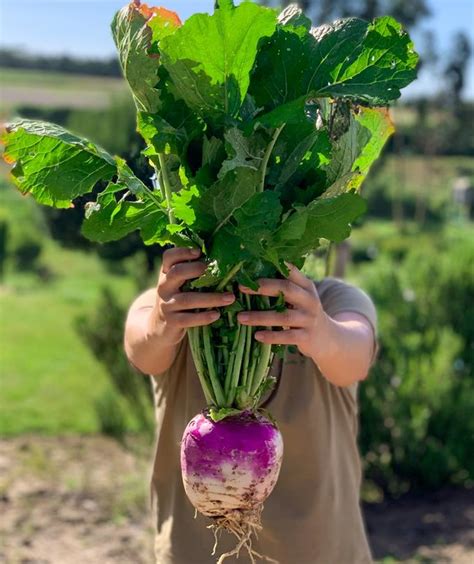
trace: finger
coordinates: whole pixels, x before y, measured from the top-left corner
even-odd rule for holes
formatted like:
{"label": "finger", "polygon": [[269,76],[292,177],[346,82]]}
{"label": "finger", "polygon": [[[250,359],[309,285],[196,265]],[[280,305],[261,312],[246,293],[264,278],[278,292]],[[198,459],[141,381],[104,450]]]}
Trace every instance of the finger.
{"label": "finger", "polygon": [[243,312],[238,314],[238,320],[242,325],[256,326],[260,326],[264,327],[268,326],[291,327],[303,327],[307,325],[309,321],[308,316],[301,311],[295,310],[288,310],[281,312],[270,311],[248,312]]}
{"label": "finger", "polygon": [[161,284],[162,288],[169,294],[171,295],[178,291],[187,280],[197,278],[203,274],[207,267],[202,261],[193,261],[192,262],[178,263],[173,265],[169,270]]}
{"label": "finger", "polygon": [[289,274],[288,279],[296,284],[301,287],[315,294],[315,283],[306,276],[295,266],[289,262],[285,262],[289,270]]}
{"label": "finger", "polygon": [[235,301],[235,296],[231,293],[212,293],[190,292],[183,292],[175,296],[167,302],[168,311],[182,311],[201,308],[208,308],[223,307],[232,303]]}
{"label": "finger", "polygon": [[304,329],[288,329],[290,330],[276,331],[259,331],[255,333],[255,339],[262,343],[269,344],[292,345],[298,345],[304,341],[306,334]]}
{"label": "finger", "polygon": [[167,319],[167,325],[179,328],[185,328],[209,325],[219,319],[220,315],[219,311],[207,311],[209,312],[189,313],[175,313]]}
{"label": "finger", "polygon": [[170,269],[174,265],[178,263],[190,260],[194,260],[199,257],[201,253],[200,249],[194,248],[184,248],[179,247],[175,248],[168,249],[163,253],[162,262],[162,272],[166,274]]}
{"label": "finger", "polygon": [[314,310],[314,295],[309,293],[309,292],[288,279],[258,279],[259,289],[256,291],[246,287],[240,286],[241,291],[248,294],[256,295],[260,295],[272,297],[278,297],[282,293],[284,294],[285,300],[288,303],[297,307]]}

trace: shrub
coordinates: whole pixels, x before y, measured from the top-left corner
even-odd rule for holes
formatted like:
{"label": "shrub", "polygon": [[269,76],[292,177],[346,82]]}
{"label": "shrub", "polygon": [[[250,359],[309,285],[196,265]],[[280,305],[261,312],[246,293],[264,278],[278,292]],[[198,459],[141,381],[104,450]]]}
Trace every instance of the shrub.
{"label": "shrub", "polygon": [[[153,422],[152,397],[149,377],[137,374],[130,366],[126,358],[123,348],[123,333],[126,309],[122,307],[113,293],[109,288],[104,288],[99,302],[93,315],[79,317],[76,322],[78,333],[97,359],[105,366],[113,388],[118,395],[124,399],[130,411],[135,427],[144,432],[151,433],[154,427]],[[104,403],[100,409],[102,414],[106,413],[108,405]],[[110,398],[106,400],[110,406],[112,402]]]}
{"label": "shrub", "polygon": [[399,265],[383,257],[361,270],[361,284],[369,293],[377,305],[379,317],[381,353],[370,377],[360,388],[361,419],[360,441],[367,477],[375,481],[386,491],[393,494],[412,488],[436,488],[450,482],[466,484],[474,479],[474,418],[474,383],[472,365],[474,322],[471,305],[474,301],[474,283],[470,269],[474,261],[474,245],[467,238],[443,236],[436,248],[422,246],[411,251]]}
{"label": "shrub", "polygon": [[38,265],[38,261],[42,251],[42,244],[38,241],[26,237],[22,241],[18,242],[12,251],[15,266],[18,271],[36,271]]}
{"label": "shrub", "polygon": [[126,413],[122,406],[116,393],[112,390],[108,389],[95,401],[95,409],[99,424],[99,428],[101,432],[118,440],[123,442],[127,429],[127,418]]}

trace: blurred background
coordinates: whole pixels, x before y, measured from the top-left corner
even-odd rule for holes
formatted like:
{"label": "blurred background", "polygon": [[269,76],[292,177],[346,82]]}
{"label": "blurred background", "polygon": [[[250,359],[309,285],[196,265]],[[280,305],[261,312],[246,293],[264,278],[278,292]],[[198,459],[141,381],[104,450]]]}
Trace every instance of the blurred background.
{"label": "blurred background", "polygon": [[[422,59],[418,81],[407,89],[392,111],[397,131],[362,189],[370,211],[355,228],[351,240],[331,252],[330,272],[362,286],[373,298],[379,311],[381,349],[378,362],[360,389],[360,445],[365,471],[363,495],[367,525],[375,556],[379,562],[474,563],[474,224],[474,133],[473,3],[469,0],[307,0],[301,3],[317,24],[350,14],[368,18],[389,13],[407,25]],[[63,212],[41,207],[14,191],[5,163],[0,164],[0,370],[0,562],[83,563],[151,563],[152,527],[148,507],[148,482],[153,444],[153,415],[148,381],[130,370],[122,352],[123,323],[128,305],[139,291],[155,283],[161,250],[144,247],[136,235],[114,244],[95,245],[79,237],[83,206]],[[146,181],[150,173],[140,151],[144,148],[135,131],[135,112],[116,59],[108,24],[124,0],[24,0],[20,3],[0,0],[1,121],[16,115],[56,122],[103,145],[107,150],[127,158]],[[175,10],[183,20],[196,11],[212,11],[211,0],[169,0],[165,7]],[[320,277],[325,270],[322,256],[308,259],[307,273]]]}

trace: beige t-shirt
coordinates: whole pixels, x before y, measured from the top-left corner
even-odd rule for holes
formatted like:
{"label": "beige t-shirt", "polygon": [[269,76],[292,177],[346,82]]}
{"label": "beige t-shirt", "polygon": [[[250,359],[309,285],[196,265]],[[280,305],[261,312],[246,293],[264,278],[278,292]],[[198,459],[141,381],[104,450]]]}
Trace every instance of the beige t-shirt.
{"label": "beige t-shirt", "polygon": [[[282,564],[358,564],[372,562],[359,504],[359,493],[361,482],[361,468],[356,440],[358,420],[357,403],[357,385],[339,389],[324,378],[312,360],[297,353],[293,354],[286,352],[283,362],[275,359],[272,369],[275,375],[280,375],[278,389],[266,406],[278,422],[284,441],[284,457],[277,485],[265,504],[262,519],[263,529],[254,545],[257,551],[277,560]],[[213,564],[217,557],[211,556],[214,540],[212,532],[205,527],[211,522],[200,514],[194,519],[195,512],[184,491],[180,469],[180,439],[189,420],[206,406],[186,338],[180,344],[176,360],[168,371],[153,378],[157,424],[157,441],[151,485],[152,503],[157,531],[155,545],[156,563],[161,564]],[[327,278],[317,285],[323,307],[330,317],[342,312],[351,311],[364,315],[376,329],[376,313],[373,303],[362,290],[339,280]],[[220,538],[217,554],[235,547],[235,538],[225,533]],[[250,561],[243,550],[239,559],[226,559],[227,564],[244,564]]]}

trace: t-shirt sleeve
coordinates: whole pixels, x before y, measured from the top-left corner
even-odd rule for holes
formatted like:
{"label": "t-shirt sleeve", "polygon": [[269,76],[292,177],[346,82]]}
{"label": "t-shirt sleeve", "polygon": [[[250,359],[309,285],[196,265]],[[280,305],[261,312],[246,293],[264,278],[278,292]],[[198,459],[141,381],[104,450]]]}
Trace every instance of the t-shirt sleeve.
{"label": "t-shirt sleeve", "polygon": [[375,339],[373,360],[376,356],[378,349],[377,339],[378,333],[377,312],[374,304],[368,294],[361,289],[351,284],[336,278],[329,277],[316,284],[323,308],[327,314],[331,317],[343,312],[354,312],[364,316],[368,320],[372,327]]}

